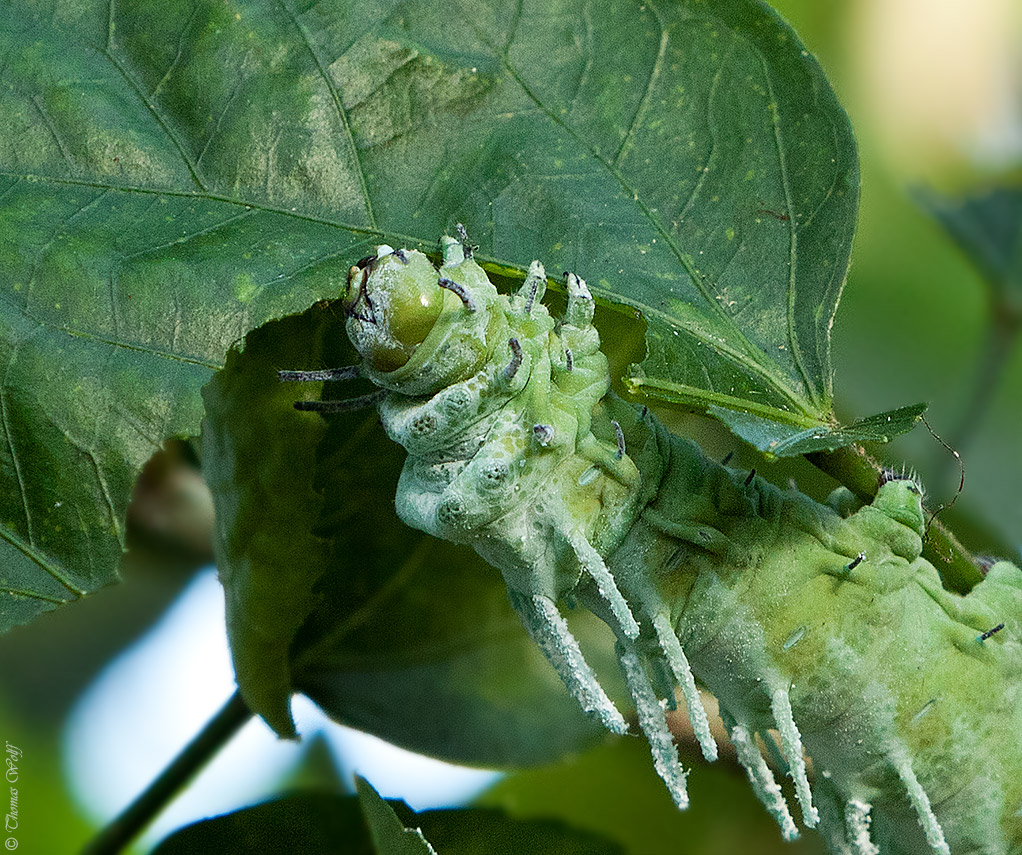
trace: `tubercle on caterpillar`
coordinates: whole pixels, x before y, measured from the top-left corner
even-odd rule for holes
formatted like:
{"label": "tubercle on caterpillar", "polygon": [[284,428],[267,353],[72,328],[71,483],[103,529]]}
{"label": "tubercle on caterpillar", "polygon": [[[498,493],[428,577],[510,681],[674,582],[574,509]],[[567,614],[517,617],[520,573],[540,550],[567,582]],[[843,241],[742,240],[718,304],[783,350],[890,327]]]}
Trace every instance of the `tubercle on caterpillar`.
{"label": "tubercle on caterpillar", "polygon": [[[756,741],[777,739],[806,827],[819,826],[835,853],[968,852],[1022,854],[1022,571],[1005,561],[993,564],[982,581],[965,597],[944,591],[936,570],[921,557],[923,522],[919,487],[912,478],[886,478],[872,504],[843,513],[748,473],[709,461],[695,444],[670,434],[651,414],[615,397],[593,319],[594,302],[583,280],[568,273],[566,315],[556,322],[542,303],[547,276],[537,260],[516,295],[500,296],[461,239],[443,238],[439,272],[422,253],[383,246],[351,270],[344,302],[349,337],[364,359],[356,372],[386,391],[375,402],[387,434],[410,452],[398,485],[395,508],[405,523],[439,537],[470,545],[503,573],[514,609],[582,708],[618,734],[628,726],[590,668],[556,604],[564,599],[583,605],[604,619],[616,634],[618,657],[657,771],[680,808],[689,804],[685,776],[663,714],[678,686],[704,757],[718,756],[695,680],[716,695],[728,733],[752,786],[788,840],[799,835],[795,819]],[[286,379],[313,379],[317,372],[292,372]],[[337,369],[330,379],[354,375],[357,369]],[[332,402],[314,402],[306,408],[330,411]],[[804,755],[812,757],[816,779],[811,782]]]}

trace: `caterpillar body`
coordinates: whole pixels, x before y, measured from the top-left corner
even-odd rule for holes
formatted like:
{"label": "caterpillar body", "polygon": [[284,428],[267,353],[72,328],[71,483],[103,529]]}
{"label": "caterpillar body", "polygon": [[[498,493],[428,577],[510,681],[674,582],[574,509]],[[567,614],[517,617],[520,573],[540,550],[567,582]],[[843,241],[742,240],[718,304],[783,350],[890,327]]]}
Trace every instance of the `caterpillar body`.
{"label": "caterpillar body", "polygon": [[[718,754],[695,683],[715,694],[734,749],[759,797],[789,840],[799,834],[794,816],[760,748],[765,744],[792,778],[803,825],[820,829],[834,853],[1022,853],[1022,571],[1008,562],[995,563],[967,597],[945,591],[934,567],[921,557],[923,526],[920,491],[912,479],[887,479],[872,503],[849,515],[741,471],[710,461],[695,444],[672,434],[647,411],[615,397],[593,320],[594,302],[583,280],[568,273],[566,315],[556,322],[541,302],[547,281],[541,264],[534,262],[521,289],[512,297],[500,296],[463,241],[445,237],[439,271],[422,253],[383,247],[351,270],[344,302],[349,336],[363,359],[357,371],[380,387],[376,402],[386,433],[409,451],[396,494],[397,513],[410,526],[472,547],[503,573],[514,608],[580,705],[615,733],[628,726],[600,685],[564,621],[558,603],[584,605],[605,620],[616,633],[618,657],[656,768],[680,808],[687,805],[686,777],[663,716],[678,687],[705,758]],[[313,402],[307,409],[331,410],[331,402]]]}

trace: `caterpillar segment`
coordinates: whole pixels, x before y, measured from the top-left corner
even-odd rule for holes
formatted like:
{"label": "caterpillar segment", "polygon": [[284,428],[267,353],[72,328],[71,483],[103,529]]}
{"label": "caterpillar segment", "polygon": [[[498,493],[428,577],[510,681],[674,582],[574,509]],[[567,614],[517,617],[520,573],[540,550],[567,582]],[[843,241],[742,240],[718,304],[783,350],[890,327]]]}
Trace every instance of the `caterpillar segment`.
{"label": "caterpillar segment", "polygon": [[921,553],[924,530],[919,488],[915,480],[888,473],[873,502],[856,510],[849,502],[817,503],[794,489],[780,490],[759,476],[710,461],[695,444],[671,434],[652,415],[615,397],[593,319],[594,301],[582,279],[566,275],[567,311],[555,322],[541,301],[547,284],[543,266],[535,261],[517,294],[500,296],[460,240],[443,237],[440,269],[419,252],[380,246],[375,256],[352,269],[344,302],[349,336],[363,359],[357,370],[387,392],[377,404],[386,432],[409,451],[395,497],[397,512],[407,525],[473,547],[505,576],[511,604],[581,707],[615,733],[626,731],[625,721],[598,682],[556,604],[564,600],[588,607],[615,631],[619,660],[657,771],[679,807],[687,806],[686,777],[663,715],[679,690],[705,758],[717,755],[696,682],[716,695],[729,737],[755,791],[788,840],[799,835],[796,820],[757,741],[779,738],[778,767],[791,777],[802,825],[819,827],[835,854],[918,853],[1022,855],[1022,571],[1008,562],[995,563],[967,597],[948,592]]}

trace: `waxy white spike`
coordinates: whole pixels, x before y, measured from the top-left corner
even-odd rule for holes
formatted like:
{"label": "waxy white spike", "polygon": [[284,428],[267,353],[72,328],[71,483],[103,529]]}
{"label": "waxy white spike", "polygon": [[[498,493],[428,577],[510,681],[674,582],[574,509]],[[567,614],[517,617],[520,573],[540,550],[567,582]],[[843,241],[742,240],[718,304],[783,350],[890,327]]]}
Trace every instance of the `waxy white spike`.
{"label": "waxy white spike", "polygon": [[735,724],[730,730],[730,737],[736,751],[737,758],[746,771],[754,791],[767,810],[779,824],[783,838],[790,841],[798,838],[799,833],[782,792],[748,728],[742,725]]}
{"label": "waxy white spike", "polygon": [[511,597],[512,604],[522,617],[526,630],[544,653],[573,696],[585,712],[598,718],[605,727],[614,733],[623,734],[628,732],[627,723],[604,691],[592,669],[585,660],[577,642],[555,604],[549,598],[542,596],[527,597],[519,595]]}
{"label": "waxy white spike", "polygon": [[639,627],[628,605],[601,556],[582,534],[573,533],[570,538],[570,544],[585,571],[593,578],[601,595],[610,607],[611,612],[620,629],[628,639],[636,639],[639,634]]}
{"label": "waxy white spike", "polygon": [[933,851],[942,855],[950,855],[950,850],[944,836],[942,828],[933,811],[928,797],[917,778],[906,756],[895,756],[890,759],[894,767],[906,788],[907,795],[916,811],[928,843]]}
{"label": "waxy white spike", "polygon": [[656,770],[663,781],[679,809],[687,809],[689,802],[686,783],[687,774],[682,768],[672,736],[666,724],[665,713],[651,685],[639,656],[634,649],[619,642],[619,658],[631,694],[636,705],[640,726],[648,741]]}
{"label": "waxy white spike", "polygon": [[845,820],[848,842],[855,855],[880,855],[879,847],[872,842],[869,834],[871,805],[867,803],[852,799],[845,806]]}
{"label": "waxy white spike", "polygon": [[781,738],[782,751],[789,767],[789,773],[795,784],[796,796],[801,806],[803,822],[809,828],[815,827],[819,821],[819,813],[812,803],[812,795],[808,779],[801,736],[794,721],[788,691],[783,689],[777,689],[771,695],[771,706],[777,728]]}
{"label": "waxy white spike", "polygon": [[704,756],[709,762],[716,761],[718,754],[716,743],[710,731],[709,724],[688,660],[668,618],[662,613],[656,613],[651,620],[663,651],[685,699],[690,724]]}

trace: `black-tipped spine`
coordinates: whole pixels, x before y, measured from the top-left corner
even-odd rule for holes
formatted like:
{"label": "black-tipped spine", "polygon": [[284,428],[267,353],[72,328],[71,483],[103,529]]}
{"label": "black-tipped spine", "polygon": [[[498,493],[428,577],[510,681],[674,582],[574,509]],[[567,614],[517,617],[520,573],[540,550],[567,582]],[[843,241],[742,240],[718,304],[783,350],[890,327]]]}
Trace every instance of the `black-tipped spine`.
{"label": "black-tipped spine", "polygon": [[463,303],[466,309],[470,312],[476,312],[478,308],[475,302],[463,285],[450,279],[441,276],[438,281],[439,287],[446,289],[457,295]]}
{"label": "black-tipped spine", "polygon": [[507,366],[503,369],[502,375],[505,381],[510,382],[514,377],[522,364],[523,358],[523,352],[520,344],[517,338],[511,337],[508,342],[512,355],[511,359]]}
{"label": "black-tipped spine", "polygon": [[316,382],[339,381],[355,379],[361,376],[361,368],[357,365],[338,368],[315,370],[278,370],[278,377],[281,382]]}
{"label": "black-tipped spine", "polygon": [[620,424],[617,420],[612,420],[612,424],[614,428],[616,436],[617,449],[615,455],[615,460],[623,460],[626,450],[624,434]]}
{"label": "black-tipped spine", "polygon": [[365,395],[348,399],[317,401],[295,401],[294,406],[295,410],[325,413],[338,413],[362,410],[374,407],[388,394],[387,390],[379,390],[379,391]]}

